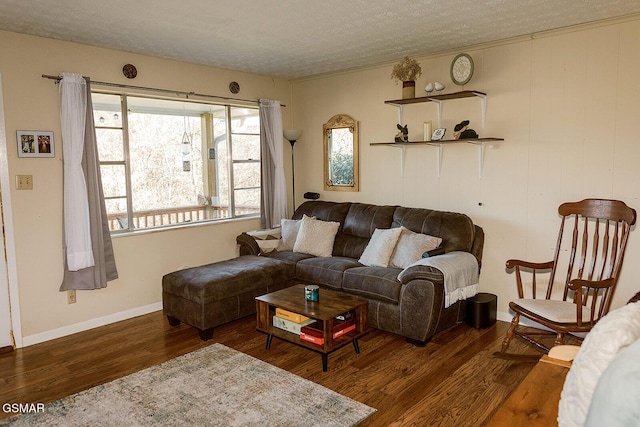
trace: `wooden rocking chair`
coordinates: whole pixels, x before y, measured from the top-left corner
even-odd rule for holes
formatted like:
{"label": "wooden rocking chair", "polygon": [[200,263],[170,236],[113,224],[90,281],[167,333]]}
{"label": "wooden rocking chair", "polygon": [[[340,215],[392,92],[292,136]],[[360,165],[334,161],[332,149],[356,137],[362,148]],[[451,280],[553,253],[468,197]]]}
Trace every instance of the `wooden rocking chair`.
{"label": "wooden rocking chair", "polygon": [[[636,211],[619,200],[586,199],[582,201],[562,204],[558,210],[562,218],[554,259],[548,262],[537,263],[511,259],[506,262],[507,269],[515,269],[518,294],[519,299],[510,302],[509,307],[516,313],[502,343],[501,353],[505,353],[514,334],[548,353],[550,349],[532,336],[555,334],[555,345],[563,344],[565,334],[585,333],[591,330],[598,320],[608,313],[620,272],[631,227],[636,222]],[[525,333],[518,329],[519,320],[522,315],[554,332]],[[536,292],[537,286],[536,277],[541,274],[549,274],[549,280],[544,298],[537,298]],[[554,279],[563,274],[566,267],[566,274],[559,283],[564,287],[562,299],[552,299]],[[525,296],[522,277],[522,269],[532,276],[532,286]],[[563,241],[565,227],[572,230]]]}

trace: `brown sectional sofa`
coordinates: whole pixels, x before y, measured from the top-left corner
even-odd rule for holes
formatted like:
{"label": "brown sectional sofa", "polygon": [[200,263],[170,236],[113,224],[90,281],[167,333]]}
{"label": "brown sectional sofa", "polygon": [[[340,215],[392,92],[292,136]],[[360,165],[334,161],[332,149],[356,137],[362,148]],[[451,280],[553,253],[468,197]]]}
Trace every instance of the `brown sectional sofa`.
{"label": "brown sectional sofa", "polygon": [[163,277],[163,308],[172,325],[182,321],[199,329],[203,339],[209,339],[215,326],[255,312],[254,297],[297,283],[314,283],[326,288],[362,297],[369,301],[368,316],[370,326],[404,336],[409,341],[419,345],[427,342],[432,336],[464,319],[466,304],[463,300],[444,308],[444,276],[438,269],[426,266],[413,266],[406,270],[401,283],[397,278],[400,268],[363,266],[358,261],[375,230],[403,226],[413,231],[442,238],[443,244],[431,254],[455,251],[465,251],[474,255],[480,267],[484,240],[483,230],[464,214],[423,209],[344,202],[309,201],[301,205],[293,215],[293,219],[300,219],[305,215],[325,221],[335,221],[341,224],[335,239],[332,257],[318,257],[303,253],[288,251],[273,252],[262,254],[256,240],[244,233],[237,238],[240,248],[240,256],[235,259],[171,273]]}

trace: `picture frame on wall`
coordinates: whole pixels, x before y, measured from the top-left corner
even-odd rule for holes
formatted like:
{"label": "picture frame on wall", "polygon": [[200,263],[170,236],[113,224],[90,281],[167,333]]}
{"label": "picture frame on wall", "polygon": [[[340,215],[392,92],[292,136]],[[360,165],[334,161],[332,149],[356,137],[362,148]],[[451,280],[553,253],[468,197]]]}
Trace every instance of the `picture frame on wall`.
{"label": "picture frame on wall", "polygon": [[51,158],[55,157],[55,148],[53,132],[47,131],[29,131],[19,130],[17,133],[17,143],[18,157],[23,158]]}

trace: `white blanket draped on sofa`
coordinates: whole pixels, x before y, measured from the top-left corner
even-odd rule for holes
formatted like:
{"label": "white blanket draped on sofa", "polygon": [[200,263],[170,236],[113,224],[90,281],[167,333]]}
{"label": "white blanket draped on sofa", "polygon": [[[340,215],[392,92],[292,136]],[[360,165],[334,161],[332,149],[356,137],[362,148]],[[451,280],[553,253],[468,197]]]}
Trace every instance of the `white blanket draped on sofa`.
{"label": "white blanket draped on sofa", "polygon": [[445,254],[427,258],[422,258],[405,269],[398,275],[398,280],[402,281],[402,277],[407,269],[419,265],[432,267],[437,269],[442,272],[444,277],[445,297],[445,308],[455,303],[460,300],[464,300],[477,294],[479,278],[478,264],[476,258],[470,253],[462,251],[453,251]]}

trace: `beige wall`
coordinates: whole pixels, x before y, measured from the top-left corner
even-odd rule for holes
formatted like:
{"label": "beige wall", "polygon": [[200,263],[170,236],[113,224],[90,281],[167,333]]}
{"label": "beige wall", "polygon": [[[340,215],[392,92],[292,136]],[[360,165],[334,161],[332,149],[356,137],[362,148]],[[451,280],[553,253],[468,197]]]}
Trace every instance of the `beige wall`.
{"label": "beige wall", "polygon": [[[290,83],[279,79],[102,49],[0,31],[0,72],[3,84],[7,146],[10,180],[17,174],[33,174],[34,191],[17,191],[13,188],[1,189],[11,192],[17,266],[17,283],[19,291],[21,331],[25,345],[78,329],[100,323],[102,319],[118,319],[119,313],[131,313],[157,307],[161,300],[161,276],[184,266],[192,266],[233,257],[236,251],[235,236],[242,231],[258,228],[260,222],[254,219],[115,238],[114,247],[120,278],[110,283],[106,289],[93,291],[78,291],[76,304],[67,305],[66,294],[58,291],[62,278],[62,155],[59,119],[58,88],[53,81],[41,78],[42,74],[57,75],[62,72],[77,72],[90,77],[94,80],[229,96],[228,83],[234,80],[240,82],[241,90],[238,96],[249,99],[271,98],[290,105]],[[56,154],[54,159],[18,159],[15,142],[15,130],[52,130],[55,136]],[[121,70],[125,63],[136,64],[139,76],[134,81],[123,78]],[[290,113],[286,107],[282,113],[286,124]]]}
{"label": "beige wall", "polygon": [[[464,212],[485,229],[486,237],[480,286],[482,291],[498,294],[500,318],[507,318],[508,301],[516,296],[514,276],[505,271],[504,263],[509,258],[522,258],[537,261],[551,260],[559,221],[556,209],[561,202],[591,197],[622,199],[636,210],[640,209],[640,137],[637,129],[640,116],[640,41],[640,21],[637,17],[610,24],[468,50],[475,62],[475,75],[465,88],[488,93],[486,127],[481,126],[481,103],[478,98],[450,101],[443,106],[443,124],[449,136],[458,122],[468,118],[481,137],[501,137],[506,140],[486,149],[482,178],[478,173],[478,148],[470,143],[444,147],[441,177],[437,177],[437,148],[427,146],[407,148],[404,177],[401,176],[400,149],[369,146],[373,142],[391,142],[396,132],[397,109],[383,102],[401,97],[401,88],[390,79],[392,64],[360,71],[293,82],[296,125],[305,131],[296,148],[296,178],[297,200],[306,191],[320,191],[323,199],[401,205]],[[348,114],[360,122],[360,193],[324,192],[322,188],[322,124],[337,113]],[[619,306],[640,289],[640,233],[637,229],[632,233],[620,283],[613,304]],[[417,96],[423,96],[426,82],[440,81],[447,86],[445,93],[461,90],[450,81],[449,66],[456,53],[418,58],[424,73],[417,83]],[[423,121],[437,122],[436,104],[404,106],[404,123],[408,124],[410,140],[422,140]]]}

